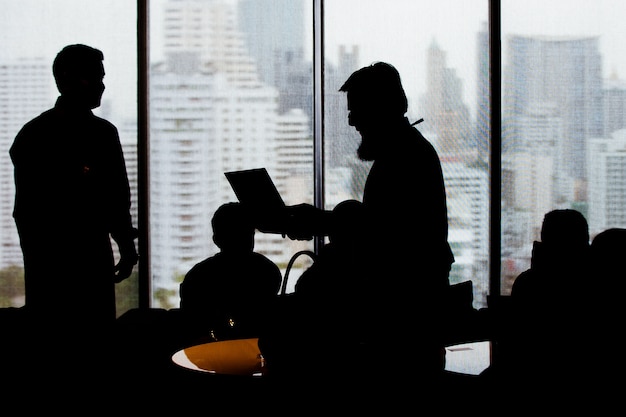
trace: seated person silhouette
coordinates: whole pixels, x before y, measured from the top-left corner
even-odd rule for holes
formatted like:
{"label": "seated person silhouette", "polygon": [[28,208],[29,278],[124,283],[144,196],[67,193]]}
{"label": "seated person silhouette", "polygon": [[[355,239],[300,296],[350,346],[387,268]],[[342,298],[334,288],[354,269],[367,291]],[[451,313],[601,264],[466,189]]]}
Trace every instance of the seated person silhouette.
{"label": "seated person silhouette", "polygon": [[[338,380],[360,370],[353,367],[358,363],[362,371],[368,368],[360,361],[358,348],[361,332],[368,332],[372,329],[361,330],[361,318],[366,307],[362,304],[368,299],[361,296],[362,262],[365,226],[365,206],[358,200],[346,200],[337,204],[327,217],[327,221],[331,224],[328,243],[322,246],[312,265],[301,274],[296,283],[294,292],[278,300],[274,314],[259,341],[259,346],[266,360],[273,365],[267,369],[267,376],[281,382],[281,390],[288,390],[290,399],[311,393],[302,388],[302,383],[312,381],[325,373],[312,371],[318,369],[332,369],[332,376]],[[332,385],[326,380],[327,385],[324,392]]]}
{"label": "seated person silhouette", "polygon": [[595,286],[601,290],[603,294],[612,298],[614,302],[611,307],[617,307],[615,303],[619,304],[624,295],[626,283],[626,268],[623,261],[626,257],[626,228],[610,228],[601,232],[594,237],[591,243],[591,251],[593,266],[593,272],[595,276]]}
{"label": "seated person silhouette", "polygon": [[511,326],[508,343],[503,350],[504,359],[513,378],[520,382],[531,376],[536,383],[533,389],[546,388],[555,383],[573,383],[582,372],[586,358],[584,344],[589,334],[589,311],[584,301],[590,278],[590,245],[588,224],[581,212],[570,209],[558,209],[546,213],[542,225],[540,242],[534,242],[530,269],[523,272],[514,281],[511,294],[512,308]]}
{"label": "seated person silhouette", "polygon": [[258,337],[258,327],[266,307],[277,296],[282,280],[280,269],[269,259],[263,255],[254,251],[255,228],[248,210],[239,203],[231,202],[218,207],[212,219],[213,241],[221,251],[200,262],[189,270],[180,286],[180,308],[182,317],[192,335],[209,340],[216,340],[251,337]]}
{"label": "seated person silhouette", "polygon": [[615,379],[624,375],[626,368],[622,361],[603,362],[602,359],[612,347],[621,345],[622,334],[626,316],[625,312],[626,268],[626,228],[609,228],[596,235],[591,242],[591,251],[593,283],[589,298],[592,302],[593,320],[595,333],[594,342],[590,350],[596,359],[595,362],[593,380],[596,386],[597,392],[602,392],[608,398],[621,398],[621,385],[614,383]]}
{"label": "seated person silhouette", "polygon": [[363,241],[364,236],[363,232],[364,210],[363,204],[359,201],[350,199],[338,203],[332,211],[330,232],[328,237],[329,242],[322,247],[313,265],[302,273],[295,285],[295,292],[303,297],[320,297],[327,298],[333,294],[340,294],[344,297],[354,290],[358,284],[349,280],[358,269],[360,262],[359,257],[362,251],[360,245]]}

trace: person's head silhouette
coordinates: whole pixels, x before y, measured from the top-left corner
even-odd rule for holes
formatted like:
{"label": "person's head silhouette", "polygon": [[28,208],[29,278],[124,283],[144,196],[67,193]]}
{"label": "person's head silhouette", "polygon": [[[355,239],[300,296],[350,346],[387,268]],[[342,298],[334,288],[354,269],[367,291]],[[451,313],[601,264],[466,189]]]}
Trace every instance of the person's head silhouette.
{"label": "person's head silhouette", "polygon": [[[545,267],[549,265],[560,268],[563,268],[562,262],[568,262],[567,259],[575,259],[581,262],[585,259],[588,254],[590,245],[589,236],[589,229],[587,221],[583,214],[576,210],[572,209],[555,209],[545,214],[540,234],[541,242],[534,242],[532,263],[533,267]],[[573,263],[569,265],[575,267]]]}
{"label": "person's head silhouette", "polygon": [[[590,247],[597,271],[602,278],[603,282],[608,282],[620,288],[625,288],[624,280],[626,277],[626,268],[622,260],[626,257],[626,228],[610,228],[601,232],[594,237]],[[620,297],[623,296],[623,292],[619,292]]]}
{"label": "person's head silhouette", "polygon": [[557,247],[576,248],[585,248],[589,246],[589,230],[587,221],[581,212],[571,209],[556,209],[545,214],[541,231],[541,240],[543,244]]}
{"label": "person's head silhouette", "polygon": [[365,209],[362,202],[354,199],[349,199],[338,203],[332,211],[331,222],[333,223],[331,228],[332,232],[329,236],[330,242],[343,246],[350,245],[355,242],[362,240],[363,231],[366,227]]}
{"label": "person's head silhouette", "polygon": [[254,248],[255,227],[249,210],[238,202],[232,202],[221,205],[214,214],[211,222],[213,230],[213,242],[220,248],[222,252],[251,252]]}
{"label": "person's head silhouette", "polygon": [[73,107],[90,110],[99,107],[101,103],[101,98],[105,88],[103,81],[105,73],[103,63],[104,56],[101,51],[90,46],[79,44],[65,46],[57,55],[53,63],[53,73],[57,87],[65,103]]}
{"label": "person's head silhouette", "polygon": [[354,72],[345,82],[338,91],[347,92],[347,102],[349,114],[349,124],[359,132],[362,138],[362,142],[358,150],[359,157],[364,160],[372,160],[377,157],[380,146],[384,144],[379,140],[390,127],[404,120],[408,105],[407,98],[401,82],[400,76],[396,68],[387,63],[377,62],[369,66],[364,67]]}

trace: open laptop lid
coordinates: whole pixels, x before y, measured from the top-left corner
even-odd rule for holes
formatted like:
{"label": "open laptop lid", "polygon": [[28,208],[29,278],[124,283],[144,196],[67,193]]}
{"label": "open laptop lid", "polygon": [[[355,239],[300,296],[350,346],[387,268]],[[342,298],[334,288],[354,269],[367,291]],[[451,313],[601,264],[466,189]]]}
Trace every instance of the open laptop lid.
{"label": "open laptop lid", "polygon": [[257,218],[257,227],[260,231],[268,233],[284,233],[284,228],[280,226],[283,224],[285,203],[265,167],[253,169],[225,172],[224,174],[229,182],[236,196],[241,203],[251,208]]}

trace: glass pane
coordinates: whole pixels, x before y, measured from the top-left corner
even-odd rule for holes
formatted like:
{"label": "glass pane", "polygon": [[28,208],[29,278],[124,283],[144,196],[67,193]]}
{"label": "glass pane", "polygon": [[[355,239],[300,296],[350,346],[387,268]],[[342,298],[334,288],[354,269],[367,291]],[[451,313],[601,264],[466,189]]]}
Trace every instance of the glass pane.
{"label": "glass pane", "polygon": [[441,160],[446,186],[449,223],[449,238],[456,260],[451,272],[450,283],[474,281],[474,307],[484,307],[488,290],[489,208],[488,148],[489,144],[488,41],[487,31],[488,1],[461,2],[454,0],[437,1],[395,0],[338,0],[324,2],[325,70],[326,74],[325,97],[325,196],[327,209],[347,198],[360,199],[369,164],[357,159],[356,150],[360,142],[358,132],[348,125],[346,97],[337,91],[353,71],[376,61],[386,61],[398,68],[409,102],[407,117],[412,122],[425,118],[417,127],[436,148]]}
{"label": "glass pane", "polygon": [[[150,181],[150,212],[152,304],[156,307],[170,308],[179,306],[179,284],[192,266],[219,251],[212,239],[211,217],[220,204],[238,200],[223,174],[228,171],[266,167],[287,205],[313,201],[312,74],[310,50],[305,54],[305,2],[289,0],[247,0],[183,1],[153,0],[150,4]],[[292,241],[279,235],[256,232],[255,249],[279,265],[284,275],[289,259],[299,250],[312,249],[311,242]],[[291,284],[297,279],[298,265],[288,278]]]}
{"label": "glass pane", "polygon": [[[83,43],[103,50],[106,76],[104,80],[106,88],[101,105],[94,113],[111,121],[119,130],[131,185],[134,222],[136,226],[137,128],[136,38],[137,16],[135,2],[116,0],[64,0],[49,2],[34,0],[0,0],[0,34],[3,40],[0,56],[0,194],[0,307],[18,307],[24,304],[23,283],[23,260],[16,229],[12,216],[14,193],[13,168],[8,151],[18,131],[23,124],[54,105],[58,93],[52,73],[52,63],[57,53],[67,44]],[[137,280],[135,272],[132,277],[116,286],[118,315],[137,305]],[[59,259],[60,265],[67,260]]]}
{"label": "glass pane", "polygon": [[533,241],[538,240],[544,214],[554,209],[572,208],[584,213],[589,225],[591,238],[604,229],[626,226],[626,130],[626,84],[623,77],[626,72],[626,56],[623,52],[623,40],[626,35],[623,18],[626,14],[626,3],[619,1],[526,1],[502,0],[503,95],[502,248],[502,292],[508,295],[513,281],[521,272],[529,267]]}

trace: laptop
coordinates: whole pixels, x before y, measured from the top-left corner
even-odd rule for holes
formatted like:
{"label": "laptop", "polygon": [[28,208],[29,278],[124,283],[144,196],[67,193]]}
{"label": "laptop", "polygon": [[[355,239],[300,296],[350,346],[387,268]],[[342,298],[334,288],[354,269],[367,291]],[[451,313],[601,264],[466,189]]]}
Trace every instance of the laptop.
{"label": "laptop", "polygon": [[265,168],[255,168],[253,169],[225,172],[224,174],[229,182],[239,202],[251,208],[256,217],[257,229],[265,233],[284,233],[285,210],[286,205],[269,174]]}

